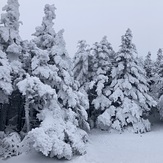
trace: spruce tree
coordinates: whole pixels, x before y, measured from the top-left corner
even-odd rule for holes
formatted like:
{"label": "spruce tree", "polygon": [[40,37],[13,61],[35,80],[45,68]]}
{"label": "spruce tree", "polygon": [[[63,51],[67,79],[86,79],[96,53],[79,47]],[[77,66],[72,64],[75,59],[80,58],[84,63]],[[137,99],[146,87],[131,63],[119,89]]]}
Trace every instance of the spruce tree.
{"label": "spruce tree", "polygon": [[99,44],[97,41],[92,48],[93,59],[93,63],[92,74],[91,72],[92,78],[90,84],[90,89],[88,93],[89,100],[90,106],[88,113],[89,112],[90,121],[92,128],[94,125],[94,123],[96,123],[97,118],[110,104],[110,100],[108,99],[109,91],[110,93],[109,86],[111,81],[111,77],[110,75],[112,67],[112,61],[114,56],[114,52],[110,44],[110,42],[109,44],[105,35]]}
{"label": "spruce tree", "polygon": [[[5,125],[8,126],[9,130],[12,128],[15,130],[19,130],[19,123],[21,123],[22,116],[21,118],[21,116],[23,109],[21,96],[16,86],[17,81],[20,80],[22,75],[23,75],[24,71],[22,68],[22,64],[20,60],[20,58],[22,50],[21,43],[21,39],[19,35],[19,23],[20,25],[19,18],[20,14],[19,13],[19,4],[17,0],[8,0],[7,3],[8,4],[3,7],[4,14],[3,12],[1,15],[0,23],[2,24],[0,27],[0,48],[2,52],[6,53],[7,59],[9,63],[11,79],[12,81],[13,90],[12,94],[9,98],[9,105],[7,106],[3,106],[6,108],[7,114],[5,122]],[[3,118],[5,117],[4,115]]]}
{"label": "spruce tree", "polygon": [[4,131],[5,130],[7,114],[7,109],[9,101],[9,97],[11,94],[13,90],[11,77],[10,72],[11,74],[11,68],[9,64],[9,62],[7,58],[6,53],[5,53],[0,50],[0,131]]}
{"label": "spruce tree", "polygon": [[154,98],[159,99],[163,93],[162,92],[163,86],[162,88],[163,80],[163,58],[162,49],[159,49],[157,53],[157,57],[155,63],[154,61],[154,66],[153,70],[154,68],[153,73],[154,71],[153,78],[150,80],[152,81],[151,88],[151,92],[154,97]]}
{"label": "spruce tree", "polygon": [[73,71],[74,79],[78,81],[79,83],[79,88],[84,87],[84,89],[88,89],[86,88],[89,82],[89,61],[90,51],[88,47],[89,47],[86,43],[86,41],[84,40],[80,40],[78,43],[78,49],[73,59]]}
{"label": "spruce tree", "polygon": [[160,69],[159,71],[162,61],[163,63],[163,53],[161,47],[157,52],[157,57],[155,63],[155,73],[159,73]]}
{"label": "spruce tree", "polygon": [[146,116],[152,107],[156,105],[156,103],[152,97],[148,93],[149,88],[148,87],[147,80],[145,76],[145,71],[140,67],[135,59],[136,50],[135,46],[132,42],[132,34],[129,28],[122,37],[122,43],[115,59],[116,63],[113,67],[111,75],[112,77],[112,81],[110,87],[110,93],[109,98],[111,102],[110,106],[98,117],[98,124],[100,128],[109,129],[113,128],[117,130],[122,131],[127,127],[131,126],[134,132],[145,132],[150,130],[150,123]]}
{"label": "spruce tree", "polygon": [[[47,85],[56,92],[55,99],[52,98],[52,103],[45,107],[39,106],[40,113],[36,116],[43,115],[38,119],[42,122],[38,127],[32,130],[27,136],[31,137],[31,132],[32,134],[34,145],[33,147],[37,150],[42,152],[46,156],[70,159],[74,154],[83,154],[85,151],[85,145],[87,133],[82,129],[89,130],[89,126],[87,122],[87,115],[86,110],[88,107],[88,103],[85,99],[84,95],[78,91],[78,85],[74,80],[71,72],[72,66],[71,68],[72,63],[70,57],[69,57],[65,47],[65,42],[63,38],[63,34],[64,30],[60,30],[60,31],[56,33],[53,28],[53,21],[55,18],[55,6],[46,4],[44,11],[45,15],[43,18],[42,25],[36,28],[36,32],[34,34],[35,38],[34,39],[30,50],[31,56],[31,74],[26,81],[31,80],[32,75],[34,75],[42,86]],[[45,131],[49,131],[43,133],[45,140],[41,142],[37,137],[41,132]],[[31,111],[32,106],[28,104],[28,100],[27,100],[25,106],[26,104]],[[46,143],[50,145],[51,148],[46,149]],[[46,139],[51,137],[51,133],[55,136],[50,139]],[[42,101],[44,102],[49,101],[48,98]],[[25,93],[25,99],[29,99],[27,98]],[[50,118],[50,122],[48,122],[48,118]],[[48,123],[50,125],[44,125]],[[45,149],[41,148],[45,147]]]}
{"label": "spruce tree", "polygon": [[148,52],[148,53],[144,61],[144,70],[145,68],[147,78],[150,79],[152,76],[153,78],[153,73],[154,65],[151,58],[151,52]]}

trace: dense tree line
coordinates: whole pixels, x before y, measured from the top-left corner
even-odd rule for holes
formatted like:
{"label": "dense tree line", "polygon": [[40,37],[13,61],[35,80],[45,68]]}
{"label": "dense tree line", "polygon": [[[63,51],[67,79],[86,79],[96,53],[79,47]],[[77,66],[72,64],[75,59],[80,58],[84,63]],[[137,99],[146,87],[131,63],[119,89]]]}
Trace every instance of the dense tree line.
{"label": "dense tree line", "polygon": [[44,12],[44,16],[41,25],[37,27],[32,40],[22,40],[19,34],[19,26],[21,22],[19,20],[19,4],[17,0],[8,0],[7,5],[3,7],[3,13],[0,20],[0,129],[1,133],[0,150],[3,157],[8,157],[19,154],[32,148],[42,153],[46,156],[61,158],[71,159],[74,154],[85,154],[85,145],[88,139],[88,133],[91,128],[98,128],[104,130],[117,130],[121,132],[127,129],[131,129],[134,133],[141,133],[150,131],[150,126],[149,115],[156,111],[160,112],[160,118],[163,118],[162,104],[163,106],[163,56],[161,48],[158,50],[156,62],[152,60],[150,51],[143,62],[138,56],[137,56],[136,46],[132,43],[132,33],[129,28],[121,39],[120,49],[116,53],[105,35],[100,42],[95,42],[92,47],[88,45],[85,40],[79,40],[77,47],[77,51],[72,60],[67,53],[63,35],[64,29],[57,32],[53,29],[54,24],[53,22],[56,18],[54,5],[45,5]]}

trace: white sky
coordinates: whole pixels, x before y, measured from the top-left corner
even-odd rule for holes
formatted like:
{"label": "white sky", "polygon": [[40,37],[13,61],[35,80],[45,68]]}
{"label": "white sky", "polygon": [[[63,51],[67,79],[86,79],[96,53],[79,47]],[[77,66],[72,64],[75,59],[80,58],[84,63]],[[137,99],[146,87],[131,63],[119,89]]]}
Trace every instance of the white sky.
{"label": "white sky", "polygon": [[[81,39],[85,39],[90,45],[97,41],[100,41],[103,36],[106,35],[108,36],[108,40],[112,45],[116,52],[121,42],[121,37],[125,32],[127,28],[131,29],[134,37],[133,41],[136,45],[139,55],[145,56],[149,50],[152,52],[153,58],[155,58],[158,48],[163,48],[163,0],[45,0],[19,0],[20,6],[20,11],[21,15],[20,20],[24,23],[20,28],[20,34],[23,39],[31,39],[31,34],[35,32],[35,27],[40,25],[42,20],[43,14],[43,8],[46,3],[55,4],[56,8],[57,8],[56,13],[57,16],[54,27],[56,32],[64,27],[65,30],[64,37],[67,45],[67,49],[70,55],[73,56],[76,50],[77,41]],[[0,14],[1,12],[1,8],[6,4],[7,0],[0,0]]]}

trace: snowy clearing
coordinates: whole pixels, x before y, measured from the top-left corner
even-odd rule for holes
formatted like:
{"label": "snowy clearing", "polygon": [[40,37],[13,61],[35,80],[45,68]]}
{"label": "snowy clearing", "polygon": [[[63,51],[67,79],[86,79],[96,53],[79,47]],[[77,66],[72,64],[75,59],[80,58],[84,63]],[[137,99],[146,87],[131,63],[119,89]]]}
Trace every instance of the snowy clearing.
{"label": "snowy clearing", "polygon": [[48,158],[42,155],[35,152],[34,152],[30,154],[24,154],[10,159],[4,160],[0,160],[1,163],[47,163],[45,162],[52,163],[59,163],[63,162],[74,163],[162,163],[163,161],[162,149],[163,143],[162,134],[163,136],[163,122],[160,122],[152,126],[152,131],[144,134],[139,134],[125,133],[121,134],[115,133],[110,133],[97,130],[93,130],[90,135],[90,140],[87,147],[87,152],[84,156],[74,157],[73,160],[69,161],[62,161],[64,160],[59,161],[53,158]]}

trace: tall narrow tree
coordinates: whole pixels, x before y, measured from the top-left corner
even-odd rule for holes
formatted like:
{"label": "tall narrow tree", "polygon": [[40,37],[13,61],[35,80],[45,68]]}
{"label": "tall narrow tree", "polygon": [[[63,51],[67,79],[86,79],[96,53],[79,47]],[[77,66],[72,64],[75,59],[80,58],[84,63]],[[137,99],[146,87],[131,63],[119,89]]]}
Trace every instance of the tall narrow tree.
{"label": "tall narrow tree", "polygon": [[[110,72],[111,74],[111,72],[114,54],[114,52],[110,44],[107,40],[106,35],[101,41],[100,43],[95,43],[92,49],[93,57],[93,68],[92,77],[90,85],[90,89],[88,95],[90,104],[89,113],[90,120],[91,124],[96,123],[97,117],[110,105],[110,101],[108,98],[109,87],[111,80]],[[92,128],[94,126],[93,124]]]}
{"label": "tall narrow tree", "polygon": [[2,25],[1,27],[0,25],[0,49],[5,53],[6,53],[8,61],[9,61],[10,73],[14,90],[11,95],[9,99],[9,105],[7,106],[7,110],[6,125],[10,128],[15,127],[12,129],[16,130],[18,129],[18,125],[17,124],[19,120],[17,120],[22,118],[23,117],[19,117],[19,112],[22,112],[22,107],[24,106],[21,106],[22,102],[21,100],[21,96],[16,87],[17,80],[22,76],[23,72],[24,72],[22,68],[21,61],[19,60],[21,53],[22,49],[20,45],[21,43],[21,39],[19,35],[19,23],[20,25],[19,18],[20,14],[19,13],[19,4],[17,0],[8,0],[7,3],[3,8],[4,13],[1,14],[1,18],[0,21]]}
{"label": "tall narrow tree", "polygon": [[161,47],[157,52],[157,57],[155,63],[155,73],[159,73],[159,71],[161,64],[163,61],[163,53]]}
{"label": "tall narrow tree", "polygon": [[150,79],[153,75],[154,65],[151,58],[151,52],[148,52],[148,53],[144,61],[144,70],[145,68],[147,78],[150,80]]}
{"label": "tall narrow tree", "polygon": [[80,40],[78,43],[78,49],[73,59],[73,71],[74,79],[78,81],[80,86],[81,87],[79,88],[84,87],[84,89],[88,89],[87,88],[89,81],[89,63],[90,51],[88,47],[89,47],[86,43],[86,41],[84,40]]}

